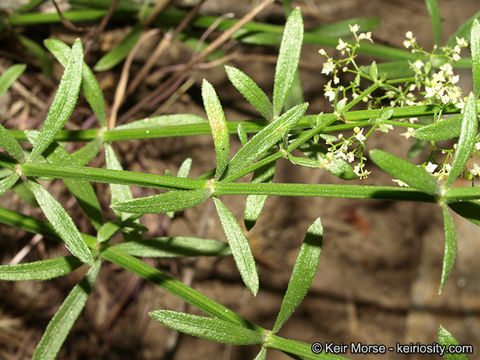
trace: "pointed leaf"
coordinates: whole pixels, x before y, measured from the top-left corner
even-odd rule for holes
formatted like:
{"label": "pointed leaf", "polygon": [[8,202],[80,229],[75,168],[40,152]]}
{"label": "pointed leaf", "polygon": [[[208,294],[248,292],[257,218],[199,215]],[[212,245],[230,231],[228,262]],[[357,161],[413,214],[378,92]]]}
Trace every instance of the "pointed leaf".
{"label": "pointed leaf", "polygon": [[237,134],[239,138],[242,147],[245,146],[248,141],[247,133],[246,132],[242,124],[240,122],[237,127]]}
{"label": "pointed leaf", "polygon": [[442,120],[432,124],[424,126],[420,128],[415,131],[415,137],[418,139],[429,141],[445,140],[457,137],[460,135],[462,124],[463,116],[460,114]]}
{"label": "pointed leaf", "polygon": [[0,97],[2,96],[11,85],[25,70],[26,69],[26,65],[22,64],[18,64],[12,66],[5,71],[0,77]]}
{"label": "pointed leaf", "polygon": [[441,279],[441,283],[439,289],[439,294],[441,293],[451,271],[455,260],[457,249],[457,237],[455,227],[452,216],[450,214],[446,206],[443,203],[442,207],[444,220],[445,246]]}
{"label": "pointed leaf", "polygon": [[199,190],[179,191],[172,191],[165,193],[147,197],[139,198],[113,204],[111,208],[124,212],[141,214],[154,213],[164,213],[170,211],[178,211],[195,206],[203,202],[212,195],[210,189],[197,189]]}
{"label": "pointed leaf", "polygon": [[[65,184],[74,196],[82,209],[88,217],[94,227],[98,230],[104,222],[103,216],[100,204],[93,187],[89,182],[76,179],[63,178]],[[45,150],[44,155],[49,162],[53,164],[69,166],[81,164],[75,162],[75,160],[71,154],[62,146],[55,142],[54,142]],[[39,132],[28,131],[27,136],[28,140],[35,146],[38,140]]]}
{"label": "pointed leaf", "polygon": [[141,24],[136,25],[138,26],[133,27],[129,34],[117,45],[100,59],[93,68],[96,72],[108,70],[112,68],[125,59],[135,45],[138,41],[141,35],[143,28]]}
{"label": "pointed leaf", "polygon": [[273,100],[274,117],[279,115],[283,107],[286,98],[291,88],[298,65],[300,57],[302,43],[303,41],[303,20],[299,7],[292,11],[292,12],[288,18],[283,35],[276,66],[274,83]]}
{"label": "pointed leaf", "polygon": [[264,360],[266,359],[267,349],[262,347],[262,348],[259,353],[258,353],[254,359],[255,360]]}
{"label": "pointed leaf", "polygon": [[[89,66],[83,61],[82,68],[82,79],[81,90],[87,101],[90,105],[102,127],[106,125],[106,112],[105,101],[101,90],[99,84]],[[64,68],[67,64],[71,49],[68,45],[61,41],[56,39],[48,39],[43,42],[47,48],[55,57]]]}
{"label": "pointed leaf", "polygon": [[62,276],[70,273],[82,265],[82,262],[73,256],[64,256],[59,258],[44,260],[21,264],[0,266],[0,279],[10,281],[39,280],[47,280]]}
{"label": "pointed leaf", "polygon": [[167,126],[172,126],[194,124],[205,124],[206,120],[202,117],[197,115],[191,114],[172,114],[170,115],[164,115],[137,120],[132,122],[120,125],[115,127],[115,131],[116,130],[140,129],[144,128],[146,129],[154,127]]}
{"label": "pointed leaf", "polygon": [[166,310],[158,310],[150,312],[150,316],[155,320],[168,327],[187,334],[223,343],[239,345],[243,345],[260,344],[263,339],[263,334],[238,325],[228,321],[217,318],[206,317]]}
{"label": "pointed leaf", "polygon": [[217,164],[215,176],[216,181],[220,178],[228,164],[230,150],[229,133],[222,106],[212,85],[204,79],[202,83],[202,95],[204,106],[209,122],[214,142],[217,158]]}
{"label": "pointed leaf", "polygon": [[474,148],[477,134],[478,124],[477,104],[474,96],[471,92],[465,104],[461,131],[454,159],[453,160],[452,167],[446,181],[446,186],[451,185],[456,178],[461,174],[467,161],[470,157]]}
{"label": "pointed leaf", "polygon": [[223,177],[225,178],[237,172],[248,165],[252,163],[255,159],[282,139],[285,134],[302,118],[309,104],[305,103],[292,108],[276,120],[257,133],[231,160]]}
{"label": "pointed leaf", "polygon": [[[442,326],[439,327],[438,336],[438,341],[439,345],[446,347],[448,349],[449,346],[455,345],[459,345],[458,341],[453,337],[453,335]],[[446,360],[468,360],[468,359],[465,354],[446,354],[442,356]]]}
{"label": "pointed leaf", "polygon": [[[248,230],[252,229],[261,213],[265,203],[268,196],[266,195],[248,195],[246,199],[245,205],[244,216],[244,222],[247,229]],[[254,171],[251,183],[272,183],[274,178],[275,168],[276,162],[272,162]]]}
{"label": "pointed leaf", "polygon": [[231,251],[227,243],[218,240],[188,237],[158,237],[154,238],[136,241],[129,241],[114,245],[115,249],[119,249],[130,255],[141,257],[173,257],[196,256],[224,256],[231,255]]}
{"label": "pointed leaf", "polygon": [[282,326],[294,312],[306,295],[316,273],[319,263],[323,239],[323,228],[319,217],[309,228],[306,235],[293,269],[286,293],[282,302],[281,308],[271,333],[277,333]]}
{"label": "pointed leaf", "polygon": [[373,162],[383,170],[388,173],[393,177],[401,180],[412,187],[429,194],[436,195],[440,194],[440,189],[438,181],[432,174],[428,173],[425,169],[405,160],[383,151],[379,150],[370,150],[370,156]]}
{"label": "pointed leaf", "polygon": [[480,24],[478,19],[474,19],[471,31],[471,42],[470,44],[472,56],[472,64],[473,82],[474,94],[477,99],[480,95]]}
{"label": "pointed leaf", "polygon": [[456,45],[457,41],[456,42],[457,37],[460,38],[464,38],[469,44],[471,41],[471,30],[474,19],[479,19],[480,21],[480,11],[476,13],[471,17],[460,25],[458,29],[451,35],[446,43],[446,45],[452,48]]}
{"label": "pointed leaf", "polygon": [[121,225],[115,222],[107,222],[100,227],[97,234],[97,238],[100,243],[109,241],[115,234],[115,233],[121,229]]}
{"label": "pointed leaf", "polygon": [[[116,184],[110,183],[111,199],[111,203],[112,205],[116,203],[132,199],[133,197],[129,185]],[[107,169],[116,170],[124,170],[114,151],[111,145],[106,143],[104,146],[105,150],[106,165]],[[115,214],[122,220],[125,220],[131,216],[129,214],[123,213],[114,209]]]}
{"label": "pointed leaf", "polygon": [[43,152],[51,143],[55,137],[62,128],[70,116],[76,104],[80,87],[82,75],[82,69],[83,57],[82,44],[78,38],[73,46],[63,75],[57,92],[51,105],[41,131],[39,139],[31,154],[31,159],[33,160],[43,153]]}
{"label": "pointed leaf", "polygon": [[192,159],[190,158],[186,158],[179,168],[178,173],[177,171],[177,176],[181,178],[187,178],[191,168],[192,163]]}
{"label": "pointed leaf", "polygon": [[27,37],[17,33],[17,37],[21,45],[27,49],[31,54],[39,60],[41,65],[43,75],[47,80],[52,76],[53,72],[53,63],[46,50],[40,45]]}
{"label": "pointed leaf", "polygon": [[91,141],[80,149],[72,153],[71,156],[72,162],[79,166],[84,166],[88,164],[91,160],[97,156],[103,144],[102,138],[98,138]]}
{"label": "pointed leaf", "polygon": [[450,203],[448,204],[450,208],[458,214],[476,225],[480,226],[480,202],[476,201],[469,201],[463,200],[465,201]]}
{"label": "pointed leaf", "polygon": [[245,98],[249,103],[255,107],[265,119],[270,123],[273,119],[273,111],[272,104],[267,96],[261,88],[246,74],[232,66],[225,66],[226,73],[230,81],[235,87]]}
{"label": "pointed leaf", "polygon": [[65,210],[53,197],[45,188],[36,182],[31,180],[27,183],[34,194],[39,205],[42,209],[46,217],[64,242],[69,251],[83,262],[93,266],[94,261],[90,251],[72,220]]}
{"label": "pointed leaf", "polygon": [[214,198],[214,200],[218,215],[229,244],[238,270],[246,286],[255,296],[258,291],[259,281],[255,261],[247,239],[232,213],[230,211],[218,198]]}
{"label": "pointed leaf", "polygon": [[23,151],[18,142],[11,134],[11,133],[0,124],[0,146],[10,155],[14,158],[20,163],[23,163],[25,160],[25,156]]}
{"label": "pointed leaf", "polygon": [[434,34],[435,44],[438,46],[442,45],[441,44],[442,31],[441,18],[440,14],[439,7],[437,0],[425,0],[432,24]]}
{"label": "pointed leaf", "polygon": [[14,186],[19,178],[19,177],[20,176],[15,173],[12,174],[0,180],[0,195],[2,195],[7,191]]}
{"label": "pointed leaf", "polygon": [[60,307],[50,321],[33,355],[32,360],[51,360],[55,359],[57,354],[70,331],[85,305],[89,295],[93,287],[101,266],[101,261],[97,261],[80,282],[71,291]]}

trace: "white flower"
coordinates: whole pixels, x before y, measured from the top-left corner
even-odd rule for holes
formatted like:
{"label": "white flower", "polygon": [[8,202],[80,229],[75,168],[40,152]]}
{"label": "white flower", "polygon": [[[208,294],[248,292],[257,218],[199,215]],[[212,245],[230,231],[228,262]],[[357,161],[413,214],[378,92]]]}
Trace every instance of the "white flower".
{"label": "white flower", "polygon": [[345,51],[345,50],[348,46],[347,42],[346,44],[340,37],[338,44],[336,48],[336,50],[341,51],[341,54],[344,55]]}
{"label": "white flower", "polygon": [[409,185],[402,181],[398,179],[393,179],[391,180],[399,185],[399,186],[404,187],[409,187]]}
{"label": "white flower", "polygon": [[413,39],[413,35],[412,31],[408,31],[405,35],[406,38],[409,39]]}
{"label": "white flower", "polygon": [[371,31],[364,33],[360,33],[358,36],[358,40],[367,40],[373,43],[372,36],[372,32]]}
{"label": "white flower", "polygon": [[364,163],[358,164],[360,165],[355,166],[353,170],[356,175],[361,179],[366,179],[371,172],[366,170],[364,167]]}
{"label": "white flower", "polygon": [[436,94],[435,89],[432,87],[426,86],[425,88],[426,92],[425,97],[426,98],[434,97]]}
{"label": "white flower", "polygon": [[470,170],[470,173],[474,176],[479,176],[480,174],[480,166],[478,166],[475,162],[474,165],[473,169]]}
{"label": "white flower", "polygon": [[458,83],[459,79],[459,75],[455,75],[451,77],[450,80],[451,83],[454,84]]}
{"label": "white flower", "polygon": [[348,152],[346,155],[345,160],[350,163],[352,163],[354,160],[354,154],[352,152]]}
{"label": "white flower", "polygon": [[461,59],[460,55],[459,55],[456,53],[452,55],[452,60],[455,62],[459,61]]}
{"label": "white flower", "polygon": [[416,117],[411,117],[413,118],[409,118],[409,122],[412,124],[418,121],[418,118]]}
{"label": "white flower", "polygon": [[461,38],[456,37],[456,44],[460,47],[468,47],[468,43],[467,42],[463,37]]}
{"label": "white flower", "polygon": [[323,48],[319,50],[319,54],[323,56],[327,56],[327,53],[326,52]]}
{"label": "white flower", "polygon": [[335,70],[335,65],[332,59],[328,59],[327,61],[323,63],[323,65],[321,73],[327,75]]}
{"label": "white flower", "polygon": [[400,134],[400,135],[405,137],[407,139],[411,138],[409,137],[414,137],[414,128],[409,127],[406,132]]}
{"label": "white flower", "polygon": [[434,164],[430,162],[428,162],[425,168],[426,171],[430,173],[433,173],[438,166],[439,165]]}
{"label": "white flower", "polygon": [[453,75],[453,68],[451,64],[450,63],[446,63],[440,66],[440,70],[444,72],[445,74],[450,76]]}
{"label": "white flower", "polygon": [[363,134],[363,130],[365,129],[360,129],[359,127],[355,127],[354,129],[355,135],[354,137],[359,141],[363,143],[366,139],[366,138]]}
{"label": "white flower", "polygon": [[414,68],[420,70],[424,65],[424,64],[421,60],[417,60],[412,64]]}
{"label": "white flower", "polygon": [[335,95],[336,95],[335,91],[331,86],[331,80],[329,80],[329,82],[325,85],[324,86],[324,95],[329,101],[333,101],[335,99]]}
{"label": "white flower", "polygon": [[444,75],[443,71],[439,71],[441,72],[434,73],[432,77],[434,81],[441,82],[445,82],[446,80],[444,76]]}
{"label": "white flower", "polygon": [[404,47],[407,49],[411,47],[412,46],[412,42],[409,40],[404,40],[403,43]]}
{"label": "white flower", "polygon": [[353,26],[349,24],[349,28],[352,33],[355,34],[357,33],[355,32],[358,32],[360,28],[358,24],[354,24]]}

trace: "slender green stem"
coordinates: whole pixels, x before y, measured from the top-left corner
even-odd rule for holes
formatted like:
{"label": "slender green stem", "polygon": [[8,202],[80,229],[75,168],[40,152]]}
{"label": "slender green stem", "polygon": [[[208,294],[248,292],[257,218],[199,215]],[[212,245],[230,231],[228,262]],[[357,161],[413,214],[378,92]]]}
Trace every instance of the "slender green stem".
{"label": "slender green stem", "polygon": [[88,167],[77,167],[59,166],[51,164],[25,163],[21,165],[22,174],[26,176],[39,177],[68,178],[78,179],[95,182],[123,184],[142,187],[165,189],[204,189],[207,185],[208,181],[185,178],[181,178],[165,175],[141,173],[127,171],[104,169]]}
{"label": "slender green stem", "polygon": [[[127,140],[151,138],[176,137],[192,135],[202,135],[211,134],[211,130],[207,122],[204,124],[198,124],[154,127],[147,129],[107,130],[103,132],[103,137],[105,141],[110,142],[114,141]],[[428,105],[423,105],[419,106],[414,106],[397,108],[393,108],[392,119],[398,119],[433,115],[438,110],[438,106]],[[90,141],[96,139],[99,135],[99,129],[90,129],[86,130],[62,130],[55,139],[57,141]],[[241,123],[247,133],[256,133],[265,127],[266,122],[262,120],[248,120],[244,121],[227,121],[228,130],[230,134],[236,134],[239,125]],[[372,109],[370,110],[364,110],[350,111],[343,114],[343,120],[347,122],[352,122],[372,119],[380,117],[381,112],[386,109]],[[311,127],[309,119],[315,120],[319,117],[324,121],[338,118],[335,114],[327,114],[309,115],[302,118],[293,129],[302,129]],[[21,141],[26,141],[27,138],[24,131],[18,130],[9,130],[14,138]],[[443,114],[459,114],[461,110],[453,106],[449,106],[443,109]],[[397,123],[393,122],[392,125],[405,126],[401,123]],[[324,131],[337,131],[328,128]]]}
{"label": "slender green stem", "polygon": [[111,247],[101,252],[101,257],[145,279],[177,296],[192,305],[208,314],[260,332],[265,332],[263,328],[250,322],[226,307],[179,281],[171,277],[159,270],[146,264],[140,260],[129,255],[120,250]]}
{"label": "slender green stem", "polygon": [[380,85],[380,83],[376,82],[375,83],[371,85],[366,89],[357,97],[347,104],[342,111],[343,112],[347,112],[361,101],[367,96],[375,91]]}
{"label": "slender green stem", "polygon": [[389,186],[340,185],[324,184],[301,184],[279,183],[225,183],[221,182],[214,185],[214,196],[229,195],[264,195],[287,196],[312,197],[333,197],[346,198],[369,199],[399,200],[427,202],[437,202],[435,197],[413,189]]}

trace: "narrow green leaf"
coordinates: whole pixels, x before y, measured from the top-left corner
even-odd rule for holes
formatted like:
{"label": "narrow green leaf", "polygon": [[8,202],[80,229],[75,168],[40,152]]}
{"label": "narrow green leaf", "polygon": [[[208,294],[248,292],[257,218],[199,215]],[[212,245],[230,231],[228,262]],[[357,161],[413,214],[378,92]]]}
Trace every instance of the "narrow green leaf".
{"label": "narrow green leaf", "polygon": [[303,41],[303,20],[299,7],[292,11],[292,12],[288,18],[283,35],[276,67],[275,74],[273,96],[273,113],[274,117],[279,115],[283,107],[286,98],[291,88],[298,65],[300,57],[302,43]]}
{"label": "narrow green leaf", "polygon": [[273,119],[273,111],[272,104],[268,97],[260,87],[247,75],[235,67],[229,66],[225,66],[226,73],[230,81],[234,86],[245,98],[249,103],[255,107],[265,119],[270,123]]}
{"label": "narrow green leaf", "polygon": [[34,10],[44,2],[47,0],[30,0],[30,1],[20,6],[19,8],[15,9],[16,14],[17,13],[26,12],[30,12]]}
{"label": "narrow green leaf", "polygon": [[461,131],[462,125],[463,116],[460,114],[442,120],[432,124],[424,126],[420,128],[415,131],[415,137],[422,140],[429,141],[434,141],[451,139],[459,136]]}
{"label": "narrow green leaf", "polygon": [[92,141],[91,141],[80,149],[71,154],[72,163],[73,163],[79,166],[84,166],[88,164],[91,160],[97,156],[103,144],[102,138],[98,138]]}
{"label": "narrow green leaf", "polygon": [[74,108],[77,101],[81,82],[82,74],[83,54],[81,41],[77,39],[73,46],[58,89],[54,99],[51,105],[41,131],[39,139],[30,156],[32,160],[42,154],[45,149],[49,146],[70,116]]}
{"label": "narrow green leaf", "polygon": [[17,33],[17,37],[21,45],[27,49],[31,54],[39,60],[41,65],[43,76],[47,79],[51,78],[53,71],[53,63],[46,50],[40,45],[27,37]]}
{"label": "narrow green leaf", "polygon": [[471,42],[470,44],[472,56],[472,64],[473,82],[474,94],[477,99],[480,95],[480,24],[478,19],[474,19],[471,31]]}
{"label": "narrow green leaf", "polygon": [[44,260],[21,264],[0,266],[0,279],[8,281],[40,280],[47,280],[62,276],[70,273],[82,265],[82,262],[73,256],[64,256],[59,258]]}
{"label": "narrow green leaf", "polygon": [[[108,10],[113,2],[115,0],[69,0],[68,2],[73,6],[78,8],[97,9],[101,9]],[[139,4],[134,0],[119,0],[115,11],[121,12],[125,12],[136,13],[140,10]]]}
{"label": "narrow green leaf", "polygon": [[50,321],[33,355],[32,360],[46,360],[55,359],[57,354],[70,331],[85,305],[89,295],[93,287],[101,266],[101,261],[97,261],[80,282],[74,287]]}
{"label": "narrow green leaf", "polygon": [[42,209],[46,217],[63,240],[68,250],[83,262],[93,266],[94,261],[91,253],[71,218],[64,209],[43,186],[32,180],[27,183],[34,194],[39,205]]}
{"label": "narrow green leaf", "polygon": [[26,65],[22,64],[16,64],[7,69],[0,77],[0,97],[2,96],[11,85],[25,70],[26,69]]}
{"label": "narrow green leaf", "polygon": [[195,206],[203,202],[211,196],[211,192],[210,189],[196,189],[198,190],[180,191],[172,191],[161,194],[119,202],[112,204],[113,209],[124,212],[141,214],[154,213],[164,213],[170,211],[178,211]]}
{"label": "narrow green leaf", "polygon": [[[111,204],[113,205],[117,203],[129,200],[133,198],[129,185],[116,184],[110,183],[111,199]],[[106,143],[105,145],[105,153],[106,163],[107,169],[116,170],[124,170],[114,151],[110,144]],[[121,220],[125,220],[130,217],[130,215],[119,211],[114,208],[114,212]]]}
{"label": "narrow green leaf", "polygon": [[141,35],[143,28],[140,23],[131,29],[128,35],[117,45],[99,60],[94,67],[94,70],[98,72],[108,70],[112,68],[125,59],[129,53],[138,41]]}
{"label": "narrow green leaf", "polygon": [[308,106],[308,103],[304,103],[289,110],[276,120],[265,127],[254,136],[231,160],[225,172],[224,177],[225,178],[237,172],[251,163],[264,152],[280,141],[289,130],[294,127],[304,114]]}
{"label": "narrow green leaf", "polygon": [[100,227],[97,234],[97,238],[99,242],[106,242],[110,240],[115,234],[115,233],[121,229],[121,224],[114,222],[107,222]]}
{"label": "narrow green leaf", "polygon": [[32,192],[25,182],[21,181],[18,181],[12,188],[13,191],[24,201],[28,204],[34,207],[38,207],[38,204]]}
{"label": "narrow green leaf", "polygon": [[441,46],[442,28],[441,21],[441,17],[437,0],[425,0],[432,24],[434,35],[435,43],[437,46]]}
{"label": "narrow green leaf", "polygon": [[246,286],[255,296],[258,291],[259,281],[255,261],[247,239],[232,213],[230,211],[218,198],[213,198],[214,200],[218,215],[229,244],[237,267]]}
{"label": "narrow green leaf", "polygon": [[407,155],[408,158],[414,158],[421,155],[427,146],[428,144],[428,142],[423,140],[417,139],[415,139],[408,152]]}
{"label": "narrow green leaf", "polygon": [[306,235],[293,269],[286,293],[282,302],[281,308],[271,333],[277,333],[282,326],[289,318],[299,305],[307,293],[318,267],[321,251],[323,239],[323,229],[320,218],[317,218],[313,224],[309,228]]}
{"label": "narrow green leaf", "polygon": [[19,177],[20,176],[15,173],[12,174],[0,180],[0,195],[2,195],[11,188],[13,187],[19,178]]}
{"label": "narrow green leaf", "polygon": [[11,134],[11,133],[0,124],[0,146],[10,155],[14,158],[20,163],[23,163],[25,160],[25,156],[23,151],[18,142]]}
{"label": "narrow green leaf", "polygon": [[[101,90],[99,84],[89,66],[83,61],[82,70],[82,78],[81,91],[90,105],[99,122],[102,127],[106,125],[106,112],[105,101]],[[66,67],[68,59],[69,58],[71,49],[68,45],[61,41],[56,39],[46,39],[44,43],[48,50],[52,53],[62,66]]]}
{"label": "narrow green leaf", "polygon": [[454,221],[447,208],[444,203],[442,206],[444,222],[445,242],[445,248],[444,252],[442,272],[441,279],[441,283],[439,289],[439,294],[441,293],[451,271],[454,263],[457,251],[457,238]]}
{"label": "narrow green leaf", "polygon": [[348,25],[359,25],[360,29],[360,32],[364,32],[371,31],[377,28],[380,24],[380,18],[376,17],[372,17],[368,18],[353,18],[336,22],[318,27],[314,29],[308,31],[305,33],[316,35],[335,38],[343,37],[351,35],[351,31]]}
{"label": "narrow green leaf", "polygon": [[476,201],[469,201],[463,200],[465,201],[449,203],[449,207],[458,214],[466,219],[479,226],[480,226],[480,202]]}
{"label": "narrow green leaf", "polygon": [[237,134],[241,143],[242,147],[245,146],[248,141],[247,133],[246,132],[242,124],[240,122],[237,127]]}
{"label": "narrow green leaf", "polygon": [[215,180],[219,180],[228,164],[230,150],[229,133],[223,109],[216,93],[212,85],[208,81],[204,79],[202,83],[202,95],[204,107],[208,118],[214,142],[217,158],[217,164],[215,176]]}
{"label": "narrow green leaf", "polygon": [[286,111],[297,105],[298,105],[304,102],[304,98],[302,85],[301,80],[298,69],[294,76],[291,89],[287,96],[284,103],[283,110]]}
{"label": "narrow green leaf", "polygon": [[[449,346],[455,345],[459,345],[458,341],[454,338],[452,334],[442,326],[439,327],[438,336],[438,343],[442,346],[446,347],[448,349]],[[446,360],[468,360],[468,359],[465,354],[444,354],[443,357]]]}
{"label": "narrow green leaf", "polygon": [[[100,204],[94,190],[93,186],[87,181],[65,178],[63,180],[65,184],[74,196],[82,209],[88,217],[94,227],[98,230],[104,222],[103,216]],[[44,152],[44,155],[49,162],[58,165],[72,166],[73,165],[82,165],[75,162],[75,160],[65,148],[54,141]],[[38,140],[39,132],[28,131],[27,136],[28,140],[35,146]]]}
{"label": "narrow green leaf", "polygon": [[153,127],[168,126],[173,126],[193,124],[205,124],[206,120],[202,117],[197,115],[191,114],[172,114],[170,115],[164,115],[148,118],[137,120],[132,122],[117,126],[115,130],[141,129],[143,128],[148,129]]}
{"label": "narrow green leaf", "polygon": [[262,347],[260,351],[256,356],[254,359],[255,360],[264,360],[266,359],[267,349]]}
{"label": "narrow green leaf", "polygon": [[370,156],[373,162],[383,170],[388,173],[393,177],[401,180],[412,187],[431,195],[437,195],[440,193],[440,189],[438,181],[432,174],[428,173],[425,169],[405,160],[383,151],[379,150],[370,150]]}
{"label": "narrow green leaf", "polygon": [[454,181],[462,172],[467,161],[470,157],[474,148],[477,134],[478,124],[477,104],[474,95],[471,93],[467,99],[464,109],[461,131],[454,159],[453,160],[452,167],[446,180],[446,187],[450,186]]}
{"label": "narrow green leaf", "polygon": [[456,45],[457,41],[456,39],[459,38],[464,38],[469,44],[471,41],[471,30],[474,19],[479,19],[480,21],[480,11],[476,13],[471,17],[459,26],[459,27],[450,37],[446,43],[446,45],[452,48]]}
{"label": "narrow green leaf", "polygon": [[192,159],[190,158],[186,158],[179,168],[178,173],[177,171],[177,176],[181,178],[187,178],[191,168],[192,163]]}
{"label": "narrow green leaf", "polygon": [[154,238],[136,241],[127,241],[113,246],[121,250],[130,255],[141,257],[174,257],[197,256],[224,256],[231,255],[231,251],[227,243],[218,240],[188,237],[158,237]]}
{"label": "narrow green leaf", "polygon": [[[266,201],[268,195],[248,195],[246,199],[245,205],[244,216],[244,222],[247,230],[251,230],[256,223],[260,215]],[[276,162],[272,162],[254,171],[251,183],[272,183],[274,178]]]}
{"label": "narrow green leaf", "polygon": [[206,317],[166,310],[159,310],[150,312],[150,316],[155,320],[168,327],[187,334],[223,343],[239,345],[249,345],[262,343],[263,337],[262,333],[251,330],[228,321],[217,318]]}

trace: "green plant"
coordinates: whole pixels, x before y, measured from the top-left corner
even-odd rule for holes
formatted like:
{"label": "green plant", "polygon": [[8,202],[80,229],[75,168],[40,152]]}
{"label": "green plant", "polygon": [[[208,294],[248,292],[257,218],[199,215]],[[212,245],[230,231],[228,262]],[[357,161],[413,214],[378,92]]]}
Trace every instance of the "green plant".
{"label": "green plant", "polygon": [[[474,92],[464,99],[459,93],[452,67],[467,65],[469,61],[458,57],[466,43],[461,28],[454,41],[429,53],[417,44],[411,33],[407,33],[406,46],[412,52],[369,44],[371,32],[360,32],[358,25],[348,24],[353,41],[336,40],[338,33],[329,28],[335,35],[322,37],[320,30],[304,33],[302,16],[298,8],[290,12],[282,38],[275,72],[272,102],[250,76],[228,65],[225,71],[232,84],[263,117],[262,121],[226,121],[222,106],[213,86],[205,79],[202,84],[202,97],[208,121],[193,115],[172,115],[139,120],[118,126],[107,115],[104,99],[96,78],[83,59],[82,42],[77,39],[71,48],[60,40],[46,39],[45,46],[65,68],[59,87],[40,131],[7,130],[0,125],[0,145],[6,151],[0,154],[0,164],[3,168],[0,190],[3,194],[19,181],[25,182],[49,223],[3,208],[0,212],[0,222],[63,241],[72,255],[24,264],[0,266],[0,279],[12,281],[49,279],[67,274],[86,263],[90,269],[80,283],[74,287],[49,324],[33,357],[37,359],[54,358],[85,304],[103,263],[111,262],[167,290],[210,316],[205,317],[165,310],[151,311],[151,317],[164,325],[188,334],[235,345],[259,345],[261,349],[256,359],[264,359],[268,348],[278,349],[296,358],[315,359],[340,359],[344,357],[325,352],[313,353],[309,344],[286,339],[276,335],[305,297],[318,267],[323,239],[323,228],[319,218],[310,226],[301,247],[278,316],[271,331],[256,325],[192,288],[141,261],[136,257],[225,256],[232,254],[243,282],[254,296],[259,290],[259,278],[250,245],[240,225],[219,197],[223,195],[246,195],[245,224],[248,229],[254,227],[268,196],[308,196],[416,201],[438,203],[444,216],[445,250],[439,292],[444,287],[456,256],[456,232],[449,208],[478,225],[480,220],[478,215],[480,192],[476,186],[466,188],[451,186],[462,173],[470,180],[479,175],[478,168],[466,169],[466,162],[475,152],[479,157],[478,120],[478,97],[480,93],[480,25],[476,19],[469,21]],[[112,145],[113,141],[212,133],[217,162],[215,169],[195,179],[188,178],[191,162],[186,160],[176,176],[124,171]],[[273,183],[276,160],[284,158],[299,166],[322,168],[344,180],[368,177],[365,143],[376,128],[386,133],[394,126],[408,128],[405,137],[413,136],[424,141],[423,148],[430,142],[430,161],[420,166],[380,150],[371,150],[368,157],[398,183],[410,187],[318,184]],[[197,205],[212,198],[228,243],[207,239],[183,237],[142,239],[143,227],[138,220],[143,214],[176,212]],[[332,103],[333,113],[306,115],[309,104],[292,97],[298,92],[297,71],[303,41],[335,47],[345,56],[337,61],[324,52],[323,73],[334,77],[325,87],[325,95]],[[38,180],[60,177],[76,198],[97,232],[96,237],[81,233],[67,212]],[[85,96],[100,124],[100,128],[80,131],[61,131],[75,107],[80,91]],[[277,44],[279,28],[250,23],[236,37],[252,43]],[[101,71],[121,62],[139,39],[141,27],[135,27],[120,47],[113,50],[97,63],[95,70]],[[91,182],[109,183],[111,193],[111,206],[117,217],[116,221],[106,222]],[[361,67],[356,62],[356,54],[362,53],[400,60],[393,71],[386,64]],[[0,96],[26,68],[15,64],[0,77]],[[441,38],[437,1],[427,1],[437,45]],[[156,195],[134,199],[129,185],[166,190]],[[8,19],[12,26],[46,18],[39,14],[15,14]],[[85,166],[104,146],[106,169]],[[73,153],[66,151],[63,141],[88,140],[88,145]],[[238,133],[242,146],[234,156],[230,157],[230,136]],[[460,137],[454,149],[440,149],[434,141]],[[457,342],[445,329],[439,328],[439,343],[447,346]],[[347,84],[340,85],[339,72],[350,73],[354,79]],[[91,19],[105,12],[90,10],[76,15]],[[125,241],[115,245],[108,243],[117,232],[122,232]],[[34,146],[30,152],[21,148],[19,141],[27,140]],[[233,182],[250,173],[254,175],[250,183]],[[425,117],[427,125],[404,120]],[[362,102],[367,102],[368,110],[352,110]],[[436,162],[442,151],[447,154],[441,166]],[[450,355],[445,359],[464,359],[465,355]],[[208,18],[200,17],[197,22],[209,24]],[[347,138],[342,133],[351,130],[353,134]],[[297,149],[303,156],[291,155]],[[249,140],[247,133],[256,133]],[[444,119],[449,114],[459,115]]]}

